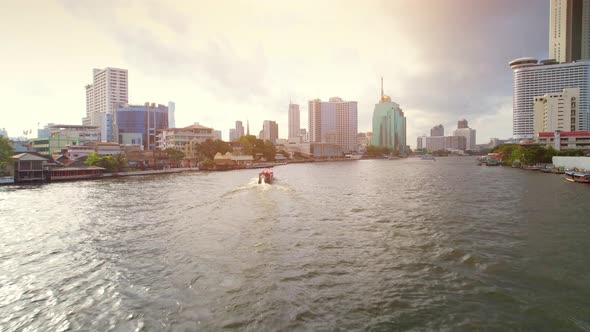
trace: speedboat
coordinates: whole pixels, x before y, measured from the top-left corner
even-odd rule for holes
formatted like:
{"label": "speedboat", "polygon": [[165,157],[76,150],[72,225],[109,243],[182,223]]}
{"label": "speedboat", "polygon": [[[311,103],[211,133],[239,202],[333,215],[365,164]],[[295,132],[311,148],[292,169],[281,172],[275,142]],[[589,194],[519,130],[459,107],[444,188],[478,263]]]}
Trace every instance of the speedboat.
{"label": "speedboat", "polygon": [[267,184],[272,184],[273,180],[273,172],[272,168],[267,168],[260,172],[259,175],[258,184],[260,184],[263,182]]}

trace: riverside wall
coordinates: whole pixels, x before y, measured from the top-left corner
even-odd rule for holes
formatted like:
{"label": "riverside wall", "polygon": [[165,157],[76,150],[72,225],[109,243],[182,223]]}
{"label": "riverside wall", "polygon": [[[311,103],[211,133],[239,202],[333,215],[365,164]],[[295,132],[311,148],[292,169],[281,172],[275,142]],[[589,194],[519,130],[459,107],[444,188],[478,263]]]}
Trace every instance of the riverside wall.
{"label": "riverside wall", "polygon": [[571,169],[574,168],[590,170],[590,157],[581,157],[559,156],[553,156],[552,159],[552,163],[557,167],[562,167]]}

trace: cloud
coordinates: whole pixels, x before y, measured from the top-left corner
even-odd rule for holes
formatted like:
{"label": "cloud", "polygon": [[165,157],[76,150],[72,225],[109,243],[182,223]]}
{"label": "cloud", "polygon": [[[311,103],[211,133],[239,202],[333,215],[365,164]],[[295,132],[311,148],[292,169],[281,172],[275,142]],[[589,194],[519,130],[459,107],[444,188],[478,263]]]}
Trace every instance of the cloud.
{"label": "cloud", "polygon": [[[547,52],[548,3],[531,0],[512,1],[506,0],[484,1],[457,0],[431,1],[424,0],[372,1],[227,2],[170,2],[165,4],[152,1],[87,1],[61,0],[62,7],[73,16],[92,22],[97,32],[115,41],[124,63],[146,75],[154,76],[174,85],[190,82],[192,90],[206,95],[212,114],[202,115],[225,132],[230,120],[214,112],[239,105],[241,117],[248,114],[253,121],[260,122],[265,119],[277,119],[282,132],[286,132],[286,116],[289,99],[301,104],[303,125],[307,110],[306,101],[318,97],[325,99],[336,95],[359,102],[359,131],[370,130],[372,110],[379,94],[378,79],[385,76],[386,92],[403,108],[408,118],[408,142],[415,145],[415,137],[441,122],[451,133],[458,119],[467,118],[472,125],[490,123],[485,130],[478,130],[478,142],[487,142],[487,135],[500,136],[511,131],[512,121],[506,118],[506,102],[512,95],[512,74],[506,62],[521,56],[544,56]],[[190,95],[181,97],[191,104]],[[174,86],[161,88],[171,90]]]}

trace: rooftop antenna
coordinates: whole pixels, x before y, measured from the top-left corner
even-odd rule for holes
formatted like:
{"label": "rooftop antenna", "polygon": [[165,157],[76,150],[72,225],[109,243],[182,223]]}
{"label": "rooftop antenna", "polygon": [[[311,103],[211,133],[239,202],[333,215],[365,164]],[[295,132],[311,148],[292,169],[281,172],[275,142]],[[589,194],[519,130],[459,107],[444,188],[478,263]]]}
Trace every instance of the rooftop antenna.
{"label": "rooftop antenna", "polygon": [[383,83],[383,77],[381,77],[381,101],[385,100],[384,99]]}

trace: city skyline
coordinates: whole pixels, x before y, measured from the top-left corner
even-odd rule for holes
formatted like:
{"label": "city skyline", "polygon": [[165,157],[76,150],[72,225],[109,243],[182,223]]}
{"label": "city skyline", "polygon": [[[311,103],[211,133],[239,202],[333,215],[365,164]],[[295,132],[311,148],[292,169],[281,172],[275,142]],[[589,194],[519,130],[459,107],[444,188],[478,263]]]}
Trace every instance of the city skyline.
{"label": "city skyline", "polygon": [[[0,124],[12,137],[50,122],[77,124],[85,113],[84,85],[91,81],[90,69],[107,67],[124,68],[129,71],[129,103],[140,104],[146,101],[175,102],[177,128],[199,122],[222,131],[225,139],[236,120],[252,120],[252,132],[258,132],[264,119],[275,119],[281,128],[288,128],[286,106],[290,100],[301,105],[314,98],[326,99],[335,96],[358,101],[358,132],[370,131],[374,101],[378,99],[379,77],[385,76],[392,99],[403,105],[408,121],[408,138],[424,134],[435,122],[451,127],[457,118],[469,118],[473,127],[478,128],[478,143],[486,142],[491,137],[512,137],[511,73],[504,63],[521,56],[547,57],[549,4],[536,1],[479,3],[456,1],[441,3],[403,1],[391,2],[347,2],[328,23],[323,13],[331,12],[334,4],[305,2],[289,4],[257,3],[233,4],[235,11],[248,15],[228,15],[223,4],[175,3],[164,6],[154,2],[135,2],[95,5],[90,2],[52,1],[38,3],[34,10],[20,3],[10,3],[4,10],[2,36],[13,45],[13,52],[5,55],[5,77],[14,77],[7,86],[5,98],[9,109],[19,109]],[[301,123],[308,123],[306,106],[301,108]],[[43,31],[32,28],[41,19],[47,24]],[[21,31],[18,39],[8,32],[15,29]],[[471,14],[459,17],[453,14],[459,10]],[[356,22],[350,26],[340,23],[344,19]],[[26,17],[19,19],[17,13],[28,12]],[[314,56],[309,56],[308,47],[314,47]],[[73,33],[69,27],[74,25],[78,28]],[[133,25],[128,23],[128,17],[133,17]],[[195,40],[187,45],[183,40]]]}

